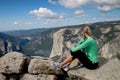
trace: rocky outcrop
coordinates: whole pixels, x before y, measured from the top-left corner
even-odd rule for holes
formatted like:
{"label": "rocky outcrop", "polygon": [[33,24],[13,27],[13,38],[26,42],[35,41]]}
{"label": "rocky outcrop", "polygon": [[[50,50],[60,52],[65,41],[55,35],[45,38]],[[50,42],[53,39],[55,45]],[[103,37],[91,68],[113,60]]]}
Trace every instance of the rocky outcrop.
{"label": "rocky outcrop", "polygon": [[103,45],[104,46],[100,49],[100,53],[103,53],[100,55],[108,59],[115,58],[116,58],[120,59],[120,48],[119,50],[120,44],[120,35],[118,35],[117,38],[116,38],[109,42]]}
{"label": "rocky outcrop", "polygon": [[90,70],[83,67],[76,68],[73,66],[77,65],[76,60],[72,62],[70,70],[69,70],[67,75],[66,72],[65,72],[61,70],[57,70],[50,65],[52,64],[49,64],[53,61],[49,58],[42,57],[38,56],[34,56],[30,57],[29,58],[25,56],[21,53],[15,52],[11,53],[9,53],[4,56],[0,58],[0,80],[119,80],[120,72],[119,66],[120,68],[120,61],[117,59],[108,60],[104,58],[99,58],[100,64],[98,69],[94,70]]}
{"label": "rocky outcrop", "polygon": [[[99,47],[99,56],[104,57],[109,62],[104,61],[107,63],[103,64],[105,62],[100,60],[100,67],[98,69],[94,70],[90,70],[83,68],[78,69],[80,68],[75,69],[73,68],[68,72],[69,76],[69,79],[67,80],[110,80],[119,80],[120,73],[119,75],[120,68],[119,70],[120,65],[120,61],[117,59],[120,59],[120,49],[119,51],[120,43],[120,25],[108,25],[103,27],[103,24],[102,27],[98,27],[98,26],[93,30],[94,36],[96,39],[98,43]],[[69,55],[69,49],[76,44],[76,42],[80,39],[80,35],[77,34],[80,34],[80,28],[63,28],[56,32],[54,35],[57,35],[52,38],[55,40],[53,40],[52,57],[54,56],[56,57],[53,57],[58,59],[62,57],[62,58],[68,55]],[[70,65],[73,66],[74,66],[78,64],[78,61],[72,61],[74,62]],[[55,55],[60,55],[60,57],[59,57]],[[59,42],[59,40],[62,41],[64,42]],[[57,46],[58,43],[60,46]],[[61,38],[62,40],[58,39]],[[60,47],[61,45],[63,47]],[[104,60],[103,58],[102,60]],[[58,35],[59,34],[61,35]],[[57,39],[56,37],[57,36]],[[55,51],[57,52],[54,52]]]}
{"label": "rocky outcrop", "polygon": [[89,70],[83,67],[84,68],[74,69],[69,71],[68,74],[71,78],[73,80],[119,80],[120,75],[119,71],[120,73],[120,67],[119,69],[120,65],[120,61],[118,60],[110,60],[104,64],[100,65],[98,69],[94,70]]}
{"label": "rocky outcrop", "polygon": [[64,74],[62,72],[58,71],[51,66],[51,64],[52,60],[47,58],[37,57],[38,58],[34,57],[33,56],[33,60],[32,58],[28,67],[28,72],[32,74]]}
{"label": "rocky outcrop", "polygon": [[5,76],[2,74],[0,74],[0,80],[6,80],[6,76]]}
{"label": "rocky outcrop", "polygon": [[23,68],[25,63],[26,58],[23,54],[15,52],[10,52],[12,53],[7,54],[4,56],[0,58],[0,73],[8,73],[6,74],[15,73],[22,73],[23,72]]}
{"label": "rocky outcrop", "polygon": [[[20,53],[20,47],[17,43],[17,41],[13,41],[10,39],[5,40],[1,38],[0,41],[0,55],[3,55],[7,53],[15,51],[19,51]],[[0,37],[3,36],[2,33]],[[21,52],[22,52],[22,51],[21,50]]]}
{"label": "rocky outcrop", "polygon": [[5,52],[4,41],[2,40],[0,40],[0,54],[4,54]]}
{"label": "rocky outcrop", "polygon": [[74,46],[77,41],[78,41],[81,36],[80,35],[80,28],[64,28],[62,29],[61,29],[55,33],[54,32],[53,39],[53,45],[52,50],[50,54],[50,57],[53,57],[57,55],[62,57],[63,55],[64,57],[69,55],[70,54],[69,49]]}
{"label": "rocky outcrop", "polygon": [[56,80],[58,78],[54,75],[48,75],[42,74],[36,75],[28,74],[24,74],[20,80]]}
{"label": "rocky outcrop", "polygon": [[51,57],[53,57],[57,55],[61,55],[63,52],[62,47],[63,49],[63,44],[62,46],[63,42],[63,36],[62,36],[64,33],[65,29],[62,29],[60,30],[53,35],[53,43],[54,41],[52,49],[50,56]]}
{"label": "rocky outcrop", "polygon": [[[120,45],[120,41],[119,43],[120,39],[120,25],[116,25],[118,24],[114,25],[102,25],[102,27],[95,26],[94,25],[92,30],[93,34],[93,35],[96,39],[99,46],[99,56],[109,59],[114,58],[118,57],[116,58],[120,59],[120,51],[119,49]],[[80,32],[81,32],[81,28],[63,28],[59,30],[55,33],[54,32],[53,41],[53,45],[52,50],[50,56],[51,57],[53,57],[57,55],[61,57],[59,58],[62,58],[67,56],[71,53],[69,52],[70,48],[71,48],[78,42],[81,37]]]}
{"label": "rocky outcrop", "polygon": [[0,58],[0,80],[60,80],[58,79],[57,79],[57,75],[64,75],[64,72],[59,70],[57,70],[53,67],[51,65],[52,60],[49,58],[45,58],[38,56],[26,57],[24,54],[16,52],[13,52],[9,53]]}

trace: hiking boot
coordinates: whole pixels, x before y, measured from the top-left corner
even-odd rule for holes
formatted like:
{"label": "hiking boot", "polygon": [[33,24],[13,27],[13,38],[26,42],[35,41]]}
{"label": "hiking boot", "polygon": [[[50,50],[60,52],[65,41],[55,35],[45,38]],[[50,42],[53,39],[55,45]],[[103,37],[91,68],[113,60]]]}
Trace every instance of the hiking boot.
{"label": "hiking boot", "polygon": [[54,62],[52,62],[51,65],[58,70],[61,70],[61,66],[60,63]]}
{"label": "hiking boot", "polygon": [[68,71],[69,70],[69,66],[66,65],[61,68],[65,71]]}

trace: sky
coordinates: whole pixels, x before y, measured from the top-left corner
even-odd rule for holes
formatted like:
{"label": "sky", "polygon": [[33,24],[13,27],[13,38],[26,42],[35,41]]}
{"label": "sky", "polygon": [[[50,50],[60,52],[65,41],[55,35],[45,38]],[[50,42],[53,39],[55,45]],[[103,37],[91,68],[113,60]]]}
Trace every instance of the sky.
{"label": "sky", "polygon": [[59,27],[73,25],[77,25],[87,23],[101,22],[102,21],[120,20],[120,0],[0,0],[0,31],[20,30],[34,29],[37,28],[46,28]]}

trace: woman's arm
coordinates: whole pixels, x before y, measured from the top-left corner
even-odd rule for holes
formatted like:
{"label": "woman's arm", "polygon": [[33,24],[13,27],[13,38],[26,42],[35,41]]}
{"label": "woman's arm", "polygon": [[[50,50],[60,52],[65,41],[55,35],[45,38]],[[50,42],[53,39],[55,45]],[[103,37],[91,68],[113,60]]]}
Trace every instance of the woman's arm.
{"label": "woman's arm", "polygon": [[78,51],[79,50],[87,47],[87,45],[88,47],[91,41],[91,39],[88,39],[81,44],[75,47],[71,48],[71,51],[74,52]]}
{"label": "woman's arm", "polygon": [[77,46],[83,43],[84,41],[84,39],[82,37],[80,40],[76,45]]}

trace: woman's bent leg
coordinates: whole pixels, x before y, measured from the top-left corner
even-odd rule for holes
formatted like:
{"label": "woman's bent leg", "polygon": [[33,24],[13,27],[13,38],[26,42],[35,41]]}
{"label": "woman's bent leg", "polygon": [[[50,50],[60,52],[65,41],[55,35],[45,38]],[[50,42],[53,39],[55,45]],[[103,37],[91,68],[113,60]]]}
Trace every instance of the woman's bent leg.
{"label": "woman's bent leg", "polygon": [[79,50],[80,51],[75,52],[71,52],[71,54],[73,57],[73,59],[78,58],[79,60],[83,65],[84,66],[89,69],[96,69],[98,65],[98,63],[92,63],[88,58],[85,53]]}
{"label": "woman's bent leg", "polygon": [[70,54],[64,61],[59,64],[62,66],[67,65],[71,63],[73,58],[72,54],[71,56]]}

